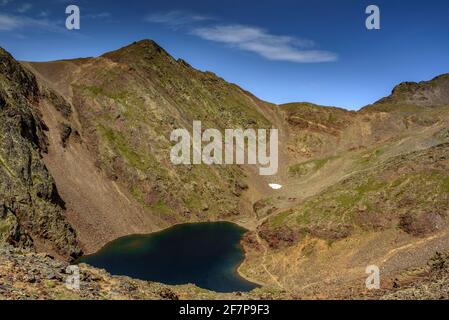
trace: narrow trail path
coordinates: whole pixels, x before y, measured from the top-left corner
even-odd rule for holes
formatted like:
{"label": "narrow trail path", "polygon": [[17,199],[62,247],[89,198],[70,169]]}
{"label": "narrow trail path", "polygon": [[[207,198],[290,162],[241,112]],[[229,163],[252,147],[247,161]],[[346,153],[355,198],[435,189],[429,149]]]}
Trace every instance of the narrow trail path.
{"label": "narrow trail path", "polygon": [[266,245],[257,232],[256,233],[256,238],[259,244],[263,247],[264,251],[262,258],[262,261],[261,265],[264,270],[277,286],[281,289],[291,294],[292,292],[286,288],[285,287],[278,279],[278,278],[269,271],[266,265],[266,261],[268,253],[268,249]]}

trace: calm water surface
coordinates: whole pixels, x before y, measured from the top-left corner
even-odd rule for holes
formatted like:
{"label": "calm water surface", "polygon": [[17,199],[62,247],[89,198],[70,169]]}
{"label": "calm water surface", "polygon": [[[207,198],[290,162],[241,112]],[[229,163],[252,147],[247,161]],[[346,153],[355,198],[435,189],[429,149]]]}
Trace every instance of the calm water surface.
{"label": "calm water surface", "polygon": [[238,275],[236,270],[244,258],[244,253],[239,242],[246,230],[234,224],[221,222],[215,223],[188,224],[176,226],[158,233],[147,235],[137,235],[121,238],[110,243],[97,253],[83,258],[78,262],[86,263],[95,267],[106,269],[110,274],[128,276],[138,279],[159,282],[172,285],[177,285],[191,283],[203,288],[219,292],[250,291],[258,286],[247,281]]}

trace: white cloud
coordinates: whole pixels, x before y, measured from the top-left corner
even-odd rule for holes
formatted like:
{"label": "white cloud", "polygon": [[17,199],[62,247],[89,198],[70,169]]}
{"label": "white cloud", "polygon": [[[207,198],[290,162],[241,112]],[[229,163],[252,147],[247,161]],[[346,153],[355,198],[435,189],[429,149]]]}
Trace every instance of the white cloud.
{"label": "white cloud", "polygon": [[13,16],[11,16],[0,14],[0,30],[4,31],[8,31],[13,30],[20,27],[21,25],[20,21]]}
{"label": "white cloud", "polygon": [[14,15],[0,14],[0,31],[10,31],[18,29],[28,28],[41,29],[54,32],[64,32],[66,29],[57,25],[56,22],[46,19],[37,19],[29,17],[23,16]]}
{"label": "white cloud", "polygon": [[29,3],[25,3],[23,4],[19,7],[17,8],[17,12],[22,13],[24,13],[28,11],[32,8],[32,5]]}
{"label": "white cloud", "polygon": [[307,63],[330,62],[338,60],[337,54],[328,51],[316,50],[312,49],[315,45],[313,41],[296,38],[288,36],[276,35],[271,34],[265,30],[260,28],[250,26],[238,25],[219,25],[208,27],[196,28],[191,31],[192,34],[206,40],[227,44],[238,49],[255,53],[270,60],[296,62],[297,63]]}
{"label": "white cloud", "polygon": [[39,17],[44,18],[48,17],[50,13],[48,12],[50,11],[41,11],[38,15]]}
{"label": "white cloud", "polygon": [[[152,23],[156,23],[165,25],[173,29],[185,28],[192,34],[206,40],[222,43],[233,47],[242,50],[255,53],[269,60],[284,61],[299,63],[307,63],[330,62],[338,60],[338,55],[332,52],[316,49],[314,41],[283,35],[274,35],[261,28],[236,24],[224,25],[210,25],[212,20],[218,20],[209,16],[180,11],[171,11],[169,12],[152,14],[145,17],[145,21]],[[199,24],[204,25],[210,24],[205,27],[198,27]]]}
{"label": "white cloud", "polygon": [[13,1],[11,0],[0,0],[0,6],[5,6],[11,2]]}
{"label": "white cloud", "polygon": [[196,23],[215,19],[209,16],[180,11],[172,11],[164,13],[157,13],[149,15],[145,17],[145,21],[153,23],[157,23],[166,25],[175,28]]}
{"label": "white cloud", "polygon": [[91,19],[102,19],[111,17],[111,14],[108,12],[102,12],[100,13],[95,13],[83,15],[84,18]]}

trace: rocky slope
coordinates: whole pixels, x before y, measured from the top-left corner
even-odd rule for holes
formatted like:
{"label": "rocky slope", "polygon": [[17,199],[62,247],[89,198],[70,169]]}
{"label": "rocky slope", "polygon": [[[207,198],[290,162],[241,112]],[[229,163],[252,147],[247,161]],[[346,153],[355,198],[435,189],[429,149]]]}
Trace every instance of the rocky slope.
{"label": "rocky slope", "polygon": [[314,296],[332,296],[335,289],[347,286],[362,289],[366,265],[379,265],[385,278],[406,269],[424,265],[437,250],[447,251],[449,246],[448,222],[449,202],[447,183],[449,177],[447,167],[449,154],[448,141],[449,98],[447,94],[447,74],[428,82],[399,85],[390,96],[358,112],[354,112],[305,104],[292,104],[280,107],[290,131],[289,147],[290,159],[304,159],[289,166],[289,178],[285,180],[285,188],[277,194],[259,201],[258,209],[263,217],[257,230],[247,236],[248,259],[242,268],[243,272],[255,278],[288,290]]}
{"label": "rocky slope", "polygon": [[[128,234],[152,232],[181,222],[229,220],[247,227],[249,231],[243,242],[248,256],[238,271],[247,278],[265,284],[264,289],[240,297],[259,298],[272,291],[274,298],[383,297],[396,290],[394,279],[408,270],[423,269],[436,251],[449,252],[448,198],[449,132],[449,75],[442,75],[428,82],[399,84],[391,95],[357,112],[305,103],[295,103],[278,106],[261,101],[249,93],[209,72],[197,71],[184,61],[174,59],[154,42],[145,40],[99,57],[41,63],[18,63],[2,52],[2,70],[0,91],[1,115],[11,119],[0,124],[2,135],[0,150],[0,211],[0,232],[9,243],[34,247],[40,251],[68,257],[80,254],[77,238],[85,252],[93,252],[109,241]],[[280,141],[280,173],[271,177],[261,177],[252,166],[173,166],[170,161],[170,133],[177,128],[192,129],[192,122],[201,120],[204,128],[278,128]],[[112,277],[86,266],[86,273],[101,274],[101,279],[86,297],[75,294],[74,298],[160,298],[165,286]],[[386,289],[376,295],[364,292],[365,267],[373,264],[380,266]],[[239,296],[219,296],[188,286],[171,289],[170,297],[206,298]],[[7,266],[24,254],[29,268],[36,262],[58,268],[50,259],[29,253],[14,252],[8,255]],[[38,291],[21,293],[56,297],[43,286],[45,276],[40,273]],[[131,282],[140,289],[133,293],[121,291],[120,285]],[[280,183],[283,189],[271,190],[267,183]],[[11,193],[28,197],[8,202]],[[440,276],[445,274],[429,274],[428,281]],[[52,283],[62,289],[62,283]]]}
{"label": "rocky slope", "polygon": [[6,52],[0,48],[0,189],[0,240],[15,245],[34,248],[51,252],[60,256],[73,258],[79,256],[81,252],[75,232],[68,223],[64,215],[64,203],[59,195],[53,179],[49,173],[42,159],[42,155],[47,151],[47,142],[45,134],[46,127],[38,113],[36,106],[42,95],[34,75],[27,71]]}

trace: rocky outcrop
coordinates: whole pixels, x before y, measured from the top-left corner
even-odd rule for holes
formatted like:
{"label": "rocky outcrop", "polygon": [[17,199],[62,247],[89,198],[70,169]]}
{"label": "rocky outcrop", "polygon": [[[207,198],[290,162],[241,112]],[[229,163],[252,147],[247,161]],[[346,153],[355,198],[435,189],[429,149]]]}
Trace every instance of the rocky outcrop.
{"label": "rocky outcrop", "polygon": [[45,133],[46,126],[41,120],[34,107],[40,98],[40,91],[34,75],[27,71],[6,52],[0,48],[0,209],[0,239],[4,242],[23,247],[31,247],[53,253],[60,256],[74,258],[80,255],[81,251],[77,242],[75,232],[64,218],[64,204],[59,195],[54,182],[42,160],[42,155],[47,149],[47,143]]}
{"label": "rocky outcrop", "polygon": [[449,102],[449,74],[443,74],[429,81],[415,82],[405,82],[401,83],[394,88],[391,95],[380,100],[372,106],[368,106],[369,109],[375,109],[390,104],[405,104],[423,107],[435,107],[447,105]]}

